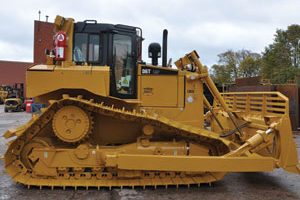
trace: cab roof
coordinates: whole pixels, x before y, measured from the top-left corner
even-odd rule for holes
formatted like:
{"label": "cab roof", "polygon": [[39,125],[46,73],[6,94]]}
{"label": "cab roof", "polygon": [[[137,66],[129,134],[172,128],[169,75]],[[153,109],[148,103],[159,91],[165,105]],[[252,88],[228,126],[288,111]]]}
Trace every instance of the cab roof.
{"label": "cab roof", "polygon": [[76,32],[87,32],[91,33],[110,32],[116,32],[116,34],[119,31],[125,32],[123,31],[128,32],[136,34],[136,29],[140,29],[141,28],[125,25],[119,24],[113,25],[115,24],[97,23],[97,21],[95,20],[87,20],[83,22],[79,22],[75,23],[74,30]]}

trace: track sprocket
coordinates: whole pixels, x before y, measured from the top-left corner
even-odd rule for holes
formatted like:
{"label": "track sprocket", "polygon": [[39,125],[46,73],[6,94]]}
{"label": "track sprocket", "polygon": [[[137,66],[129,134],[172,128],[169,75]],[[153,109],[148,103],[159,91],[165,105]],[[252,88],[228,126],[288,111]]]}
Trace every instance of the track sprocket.
{"label": "track sprocket", "polygon": [[70,106],[65,106],[59,109],[55,114],[52,122],[52,126],[55,134],[59,139],[65,142],[72,143],[78,142],[85,138],[90,132],[92,127],[92,123],[91,118],[85,111],[80,108],[76,106],[68,105]]}

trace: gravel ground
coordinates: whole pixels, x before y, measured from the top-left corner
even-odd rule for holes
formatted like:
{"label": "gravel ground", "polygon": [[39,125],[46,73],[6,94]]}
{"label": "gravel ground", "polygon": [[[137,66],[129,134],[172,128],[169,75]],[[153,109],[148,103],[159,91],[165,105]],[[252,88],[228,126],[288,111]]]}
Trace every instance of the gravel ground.
{"label": "gravel ground", "polygon": [[[106,189],[97,190],[92,188],[89,190],[80,189],[76,191],[68,187],[65,191],[59,188],[54,190],[48,189],[39,190],[39,188],[32,188],[28,191],[24,185],[14,183],[9,176],[5,173],[3,160],[0,160],[0,200],[5,199],[66,199],[117,199],[182,199],[212,199],[216,200],[221,199],[263,199],[265,200],[300,199],[300,176],[277,169],[272,172],[244,173],[229,173],[221,181],[214,183],[211,187],[206,184],[202,184],[200,188],[196,187],[186,188],[188,187],[181,187],[178,189],[172,187],[167,189],[161,188],[156,189],[148,188],[145,190],[139,189],[112,189],[111,191]],[[0,135],[3,135],[6,130],[23,124],[30,120],[31,115],[24,112],[16,113],[3,113],[3,105],[0,105]],[[3,155],[6,149],[5,143],[7,142],[4,138],[0,138],[0,155]],[[293,135],[297,145],[298,155],[300,155],[300,135]]]}

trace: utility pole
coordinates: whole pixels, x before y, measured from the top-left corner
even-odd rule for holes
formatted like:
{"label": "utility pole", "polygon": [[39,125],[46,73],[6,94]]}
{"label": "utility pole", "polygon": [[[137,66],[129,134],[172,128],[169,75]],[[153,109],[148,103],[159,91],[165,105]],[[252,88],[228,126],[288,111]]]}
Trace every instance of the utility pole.
{"label": "utility pole", "polygon": [[298,53],[300,45],[300,39],[298,38],[297,37],[298,43],[297,41],[296,54],[296,60],[297,64],[296,62],[296,67],[299,68],[299,54]]}
{"label": "utility pole", "polygon": [[39,20],[40,22],[41,11],[39,9],[38,13],[39,15]]}

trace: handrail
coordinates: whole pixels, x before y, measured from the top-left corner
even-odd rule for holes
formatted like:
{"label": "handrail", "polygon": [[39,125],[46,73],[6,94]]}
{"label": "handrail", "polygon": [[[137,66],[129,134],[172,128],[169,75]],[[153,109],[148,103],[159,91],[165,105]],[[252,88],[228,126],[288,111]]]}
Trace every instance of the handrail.
{"label": "handrail", "polygon": [[[285,115],[289,115],[289,99],[285,96],[279,92],[230,92],[228,93],[221,93],[222,96],[225,102],[228,107],[232,112],[243,111],[247,113],[258,114],[265,116],[272,115],[278,116]],[[216,103],[213,104],[218,107],[221,106]]]}

